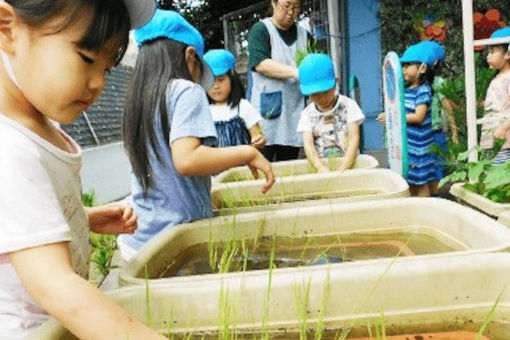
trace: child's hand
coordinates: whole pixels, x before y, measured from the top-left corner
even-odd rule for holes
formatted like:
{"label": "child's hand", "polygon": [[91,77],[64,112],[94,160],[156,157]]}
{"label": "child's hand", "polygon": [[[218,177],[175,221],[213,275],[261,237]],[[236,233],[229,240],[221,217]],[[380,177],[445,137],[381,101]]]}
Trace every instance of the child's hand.
{"label": "child's hand", "polygon": [[253,175],[257,180],[258,176],[258,170],[261,170],[264,174],[266,178],[266,184],[261,188],[262,193],[266,193],[274,184],[275,180],[272,168],[270,163],[259,151],[255,150],[257,155],[250,161],[247,164]]}
{"label": "child's hand", "polygon": [[89,219],[89,223],[91,231],[101,234],[121,234],[126,233],[130,234],[134,233],[137,227],[137,223],[138,217],[134,211],[133,208],[121,203],[114,203],[86,209]]}
{"label": "child's hand", "polygon": [[377,119],[377,120],[380,124],[385,125],[386,123],[386,114],[383,112],[379,114],[376,119]]}
{"label": "child's hand", "polygon": [[259,150],[260,150],[264,147],[266,143],[266,138],[264,137],[265,136],[261,134],[256,136],[251,139],[251,145]]}

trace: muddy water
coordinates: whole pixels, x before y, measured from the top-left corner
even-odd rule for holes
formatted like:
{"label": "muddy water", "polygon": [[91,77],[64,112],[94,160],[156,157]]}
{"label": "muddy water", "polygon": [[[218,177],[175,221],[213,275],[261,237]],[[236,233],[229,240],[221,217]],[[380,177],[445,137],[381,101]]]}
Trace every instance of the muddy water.
{"label": "muddy water", "polygon": [[[330,263],[337,263],[382,258],[390,258],[398,256],[408,256],[433,254],[457,251],[467,249],[462,245],[450,239],[440,240],[427,234],[404,232],[366,232],[349,234],[294,238],[288,237],[279,237],[273,242],[273,237],[263,237],[256,240],[252,239],[244,241],[244,248],[241,241],[233,241],[226,243],[204,243],[195,245],[182,252],[167,268],[159,277],[166,277],[208,274],[223,271],[233,272],[247,270],[255,270],[268,269],[270,256],[274,248],[274,267],[279,268],[306,266],[312,266]],[[223,257],[223,264],[227,258],[231,258],[230,265],[220,265]]]}

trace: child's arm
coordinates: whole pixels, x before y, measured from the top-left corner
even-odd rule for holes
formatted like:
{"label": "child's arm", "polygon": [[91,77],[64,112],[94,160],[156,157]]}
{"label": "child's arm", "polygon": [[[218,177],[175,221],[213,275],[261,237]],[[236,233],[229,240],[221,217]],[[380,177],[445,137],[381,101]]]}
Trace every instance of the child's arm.
{"label": "child's arm", "polygon": [[249,132],[251,139],[251,145],[260,150],[264,147],[266,143],[266,139],[262,132],[260,127],[258,123],[249,128]]}
{"label": "child's arm", "polygon": [[87,214],[90,228],[93,232],[101,234],[111,234],[134,233],[137,227],[137,220],[138,218],[132,207],[130,207],[122,203],[113,203],[95,207],[84,207]]}
{"label": "child's arm", "polygon": [[358,153],[359,149],[360,137],[359,126],[358,122],[352,122],[348,124],[348,147],[346,152],[339,166],[338,171],[343,171],[352,168],[356,160]]}
{"label": "child's arm", "polygon": [[415,111],[416,112],[412,113],[406,114],[406,120],[408,124],[417,125],[421,123],[426,117],[428,107],[427,104],[421,104],[416,106]]}
{"label": "child's arm", "polygon": [[177,139],[171,143],[172,158],[177,172],[184,176],[202,176],[215,174],[235,166],[243,164],[247,164],[256,179],[258,176],[257,168],[262,171],[266,178],[266,182],[262,189],[263,194],[271,188],[275,181],[272,169],[270,164],[258,150],[251,146],[244,145],[232,147],[216,148],[202,145],[200,139],[195,137],[184,137]]}
{"label": "child's arm", "polygon": [[319,172],[329,172],[328,167],[323,164],[315,148],[313,132],[306,131],[302,133],[305,153],[308,160],[317,170]]}
{"label": "child's arm", "polygon": [[101,340],[120,339],[166,339],[134,319],[111,300],[75,273],[71,266],[69,250],[66,242],[60,242],[26,249],[10,253],[10,259],[23,285],[30,295],[41,307],[58,320],[77,337],[81,339]]}
{"label": "child's arm", "polygon": [[493,136],[498,139],[505,139],[506,137],[507,132],[510,128],[510,120],[508,119],[498,125],[494,131]]}
{"label": "child's arm", "polygon": [[443,98],[441,101],[442,108],[443,108],[447,116],[448,121],[452,136],[452,141],[456,144],[460,143],[459,142],[458,135],[458,129],[453,111],[455,109],[459,109],[458,105],[454,103],[454,102],[447,98]]}

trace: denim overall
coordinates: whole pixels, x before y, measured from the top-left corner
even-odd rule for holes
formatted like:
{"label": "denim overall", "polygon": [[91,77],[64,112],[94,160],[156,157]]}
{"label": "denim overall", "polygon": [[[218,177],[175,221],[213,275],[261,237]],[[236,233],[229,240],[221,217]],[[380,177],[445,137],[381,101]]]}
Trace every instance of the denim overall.
{"label": "denim overall", "polygon": [[[301,134],[296,132],[301,113],[304,108],[304,98],[300,91],[298,79],[276,79],[267,77],[257,72],[252,72],[253,82],[251,92],[251,103],[256,109],[260,111],[263,118],[260,124],[263,132],[267,140],[267,145],[281,145],[298,147],[302,146],[302,141]],[[271,50],[271,59],[278,62],[291,66],[296,66],[295,58],[298,50],[306,51],[307,47],[307,34],[305,29],[297,25],[297,40],[291,46],[287,45],[278,32],[270,18],[266,18],[261,21],[265,24],[270,36]]]}
{"label": "denim overall", "polygon": [[226,147],[240,145],[248,145],[252,142],[250,137],[244,121],[240,116],[239,105],[237,107],[237,115],[229,120],[225,121],[215,121],[215,125],[217,133],[218,139],[218,147]]}

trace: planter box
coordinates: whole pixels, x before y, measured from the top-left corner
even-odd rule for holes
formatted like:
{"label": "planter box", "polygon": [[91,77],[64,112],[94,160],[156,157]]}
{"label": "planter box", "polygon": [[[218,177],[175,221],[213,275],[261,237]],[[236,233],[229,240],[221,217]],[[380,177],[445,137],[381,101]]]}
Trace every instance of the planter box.
{"label": "planter box", "polygon": [[[208,253],[207,245],[234,239],[240,240],[245,239],[252,255],[252,245],[267,240],[271,245],[273,236],[277,234],[274,248],[279,250],[278,241],[286,248],[291,244],[304,244],[308,254],[314,244],[328,245],[318,249],[327,256],[337,257],[337,246],[343,247],[345,242],[355,242],[360,235],[375,235],[375,241],[384,241],[393,246],[388,255],[384,254],[379,257],[393,257],[399,254],[403,256],[415,253],[422,258],[458,253],[458,251],[469,253],[502,251],[510,247],[510,231],[496,221],[474,210],[451,201],[434,198],[408,198],[402,199],[374,201],[277,210],[263,213],[253,213],[212,218],[174,227],[160,234],[138,252],[132,260],[120,271],[120,285],[145,285],[145,267],[147,267],[149,282],[179,282],[216,281],[226,277],[243,277],[249,273],[255,276],[267,276],[268,269],[224,274],[209,274],[174,277],[176,267],[189,260],[190,250],[201,246],[207,257]],[[289,262],[294,258],[282,251],[284,259]],[[363,255],[355,260],[362,260],[375,258]],[[426,242],[427,250],[418,242]],[[347,263],[337,263],[332,266],[341,266]],[[310,270],[314,266],[308,266],[304,271]],[[322,238],[327,238],[328,242],[322,242]],[[269,260],[264,263],[266,269]],[[299,242],[291,240],[303,240]],[[312,264],[322,263],[318,261]]]}
{"label": "planter box", "polygon": [[279,178],[268,193],[262,195],[261,190],[262,181],[251,181],[220,184],[213,187],[211,197],[215,213],[221,215],[279,209],[287,207],[320,205],[345,202],[379,200],[383,199],[403,197],[409,196],[409,187],[406,181],[399,175],[387,169],[357,169],[339,173],[325,173],[294,176]]}
{"label": "planter box", "polygon": [[[301,175],[313,173],[317,173],[314,167],[309,163],[307,159],[302,159],[298,160],[276,162],[272,163],[273,172],[277,178],[281,177]],[[247,166],[238,167],[232,168],[221,173],[214,178],[214,183],[226,183],[233,182],[254,180],[252,173]],[[360,154],[357,158],[355,163],[353,169],[363,168],[364,169],[370,169],[377,168],[379,164],[375,158],[369,155]],[[337,169],[341,162],[341,158],[334,158],[330,159],[324,158],[322,160],[325,165],[329,166],[331,170]]]}
{"label": "planter box", "polygon": [[[264,328],[270,333],[280,334],[279,338],[292,339],[299,338],[299,327],[313,330],[321,319],[326,329],[350,329],[349,338],[368,337],[367,325],[384,324],[388,335],[459,331],[476,332],[480,328],[499,295],[508,284],[510,275],[510,254],[504,253],[489,254],[465,254],[446,257],[424,258],[407,258],[400,261],[385,260],[316,267],[310,269],[273,271],[270,282],[268,275],[252,277],[249,273],[223,280],[150,285],[149,301],[153,328],[166,333],[170,324],[173,333],[185,334],[189,332],[216,332],[224,319],[229,318],[229,326],[241,332],[253,332]],[[143,321],[147,319],[146,287],[141,286],[122,289],[108,294],[136,318]],[[484,335],[491,340],[507,340],[510,333],[510,292],[507,288],[502,295],[491,322]],[[33,334],[33,339],[42,340],[76,339],[54,320],[51,320]],[[300,306],[305,306],[306,321],[301,318]],[[309,298],[303,293],[309,285]],[[384,311],[384,322],[380,316]]]}
{"label": "planter box", "polygon": [[498,219],[499,222],[509,228],[510,228],[510,211],[506,211],[501,213]]}
{"label": "planter box", "polygon": [[510,210],[510,203],[505,204],[501,203],[497,203],[492,201],[487,198],[473,192],[464,188],[463,185],[465,183],[456,183],[450,188],[450,193],[462,201],[465,202],[475,208],[482,211],[487,214],[494,217],[498,217],[503,211]]}

